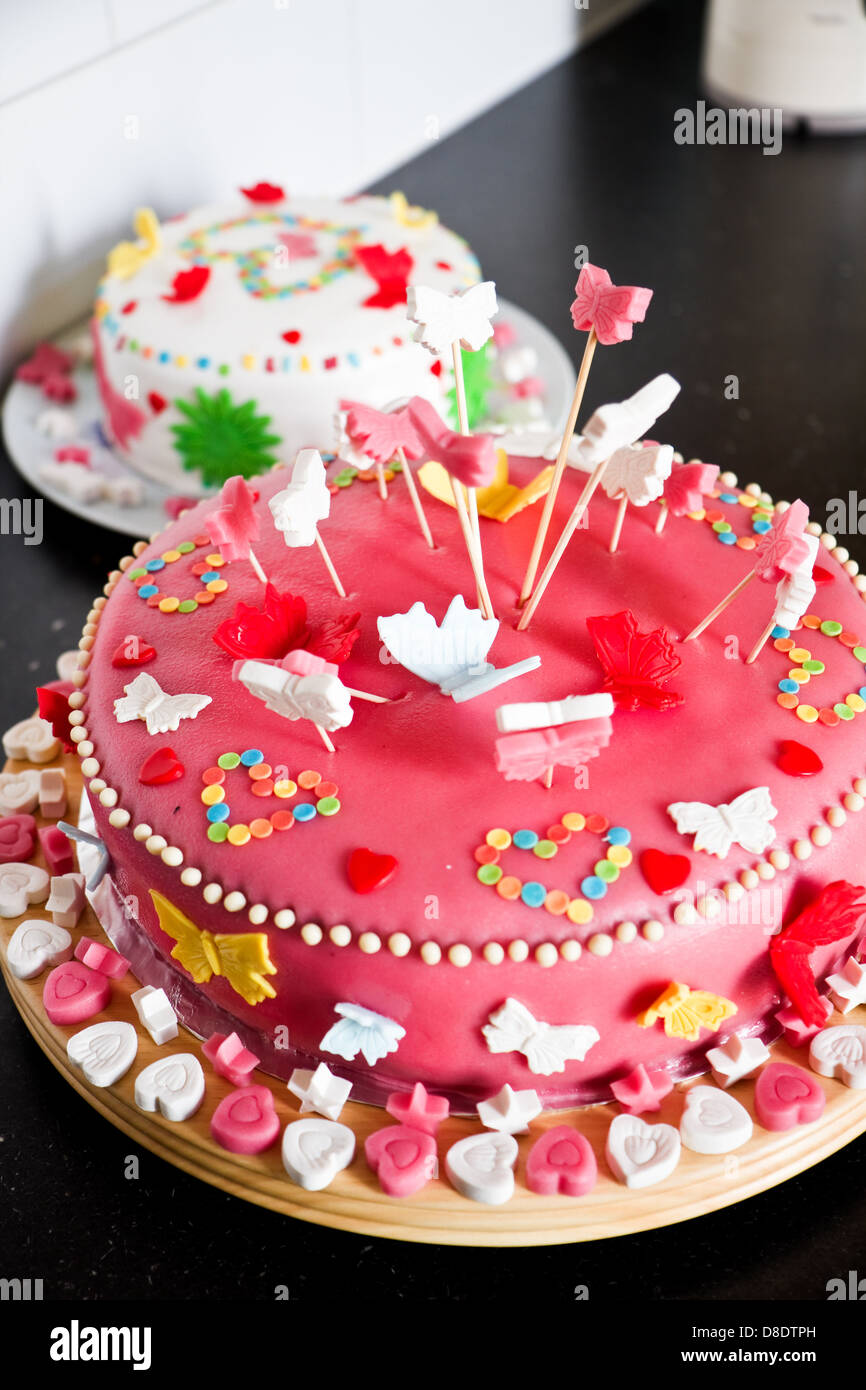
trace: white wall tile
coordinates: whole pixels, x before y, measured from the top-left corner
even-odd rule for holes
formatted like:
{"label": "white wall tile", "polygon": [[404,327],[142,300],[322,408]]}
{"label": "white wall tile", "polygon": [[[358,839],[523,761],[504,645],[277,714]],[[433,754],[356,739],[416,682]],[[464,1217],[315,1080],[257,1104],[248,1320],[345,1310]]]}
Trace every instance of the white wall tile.
{"label": "white wall tile", "polygon": [[221,0],[105,0],[113,43],[122,44],[152,32],[192,12],[217,3]]}
{"label": "white wall tile", "polygon": [[5,0],[0,7],[0,102],[6,101],[108,51],[111,44],[111,30],[103,0],[74,0],[73,6],[66,0]]}

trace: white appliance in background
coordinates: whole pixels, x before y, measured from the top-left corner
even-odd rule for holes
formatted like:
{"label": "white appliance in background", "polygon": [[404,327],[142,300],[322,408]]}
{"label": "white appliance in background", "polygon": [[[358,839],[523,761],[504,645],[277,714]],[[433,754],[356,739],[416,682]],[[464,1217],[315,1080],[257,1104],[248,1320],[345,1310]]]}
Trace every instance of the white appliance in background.
{"label": "white appliance in background", "polygon": [[704,84],[714,100],[723,105],[782,108],[786,125],[803,119],[815,132],[840,133],[866,131],[866,0],[710,0],[705,27],[702,72]]}

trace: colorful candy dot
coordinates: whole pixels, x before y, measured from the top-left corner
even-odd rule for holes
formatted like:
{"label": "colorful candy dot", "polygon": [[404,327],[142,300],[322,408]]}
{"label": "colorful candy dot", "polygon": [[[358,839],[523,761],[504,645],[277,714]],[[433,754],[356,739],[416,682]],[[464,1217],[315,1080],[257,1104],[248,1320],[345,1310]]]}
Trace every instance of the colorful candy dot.
{"label": "colorful candy dot", "polygon": [[222,784],[225,779],[225,772],[219,766],[214,766],[205,770],[202,774],[202,782],[206,785],[211,785]]}
{"label": "colorful candy dot", "polygon": [[223,823],[213,823],[208,827],[207,836],[210,841],[217,843],[222,843],[227,840],[229,832],[228,826]]}
{"label": "colorful candy dot", "polygon": [[233,752],[228,752],[219,756],[217,760],[217,765],[222,769],[227,770],[231,770],[237,767],[241,761],[240,755]]}
{"label": "colorful candy dot", "polygon": [[802,664],[803,670],[812,675],[817,675],[823,673],[825,669],[824,663],[814,658],[804,661]]}
{"label": "colorful candy dot", "polygon": [[619,876],[619,869],[615,863],[606,858],[597,862],[593,867],[595,876],[605,883],[610,883],[616,881]]}
{"label": "colorful candy dot", "polygon": [[270,778],[262,778],[251,783],[250,789],[253,795],[260,797],[265,797],[273,794],[274,784]]}
{"label": "colorful candy dot", "polygon": [[248,843],[251,837],[251,833],[248,825],[241,823],[236,823],[229,828],[227,838],[230,844],[241,845]]}
{"label": "colorful candy dot", "polygon": [[571,838],[571,831],[561,823],[548,827],[545,837],[558,845],[562,845],[568,843]]}
{"label": "colorful candy dot", "polygon": [[604,897],[607,891],[607,885],[602,879],[595,875],[590,875],[583,879],[580,884],[581,891],[586,898],[593,900],[600,899]]}
{"label": "colorful candy dot", "polygon": [[282,779],[274,783],[274,795],[282,799],[287,799],[293,796],[297,791],[297,783],[290,779]]}
{"label": "colorful candy dot", "polygon": [[620,826],[614,826],[609,828],[606,837],[607,842],[612,845],[629,845],[631,838],[631,833],[627,828]]}
{"label": "colorful candy dot", "polygon": [[[818,718],[818,710],[814,707],[808,704],[799,704],[796,709],[796,716],[807,723],[814,723]],[[849,712],[849,716],[853,718],[853,712]],[[838,707],[834,707],[838,711]]]}
{"label": "colorful candy dot", "polygon": [[498,862],[500,851],[493,846],[486,843],[477,847],[474,852],[474,857],[477,863],[484,865],[494,864]]}
{"label": "colorful candy dot", "polygon": [[523,902],[528,906],[535,908],[540,907],[544,902],[547,895],[547,891],[544,885],[536,881],[529,881],[523,884],[520,895]]}
{"label": "colorful candy dot", "polygon": [[586,820],[582,814],[569,812],[562,816],[562,824],[569,830],[575,832],[581,831],[585,828]]}
{"label": "colorful candy dot", "polygon": [[477,877],[480,882],[487,885],[493,885],[499,882],[503,877],[503,871],[496,863],[486,863],[481,865],[477,871]]}
{"label": "colorful candy dot", "polygon": [[521,849],[532,850],[539,840],[538,833],[528,829],[521,829],[514,833],[513,840],[515,846]]}
{"label": "colorful candy dot", "polygon": [[555,916],[561,916],[567,911],[570,899],[567,893],[562,890],[553,889],[549,891],[546,896],[544,902],[544,909]]}
{"label": "colorful candy dot", "polygon": [[297,781],[300,787],[306,790],[312,790],[322,779],[321,773],[314,770],[304,770],[298,774]]}
{"label": "colorful candy dot", "polygon": [[248,775],[252,781],[262,780],[270,778],[272,773],[272,766],[264,761],[260,761],[252,766],[248,765]]}
{"label": "colorful candy dot", "polygon": [[251,836],[257,839],[264,839],[269,837],[273,832],[274,827],[269,819],[265,818],[255,818],[249,824],[249,828]]}
{"label": "colorful candy dot", "polygon": [[211,806],[223,802],[225,797],[225,791],[222,785],[215,783],[206,786],[201,794],[201,801],[207,806]]}
{"label": "colorful candy dot", "polygon": [[720,532],[717,536],[718,541],[727,546],[733,546],[737,544],[737,538],[731,530],[726,532]]}
{"label": "colorful candy dot", "polygon": [[503,898],[510,901],[515,901],[520,897],[522,885],[521,881],[514,876],[508,875],[500,879],[496,885],[496,892]]}
{"label": "colorful candy dot", "polygon": [[842,701],[833,706],[834,711],[842,721],[852,720],[855,716],[855,711]]}
{"label": "colorful candy dot", "polygon": [[[188,599],[184,600],[179,603],[177,611],[182,614],[187,614],[195,611],[202,600],[199,598],[197,599]],[[213,595],[207,595],[208,600],[212,599]]]}
{"label": "colorful candy dot", "polygon": [[218,823],[227,820],[230,814],[230,809],[228,805],[222,802],[209,805],[206,814],[208,821],[214,823]]}
{"label": "colorful candy dot", "polygon": [[632,851],[625,846],[614,845],[608,851],[607,856],[608,860],[619,868],[627,867],[632,862],[633,856]]}
{"label": "colorful candy dot", "polygon": [[331,796],[320,798],[315,808],[319,815],[328,817],[337,814],[341,807],[341,803],[338,798]]}
{"label": "colorful candy dot", "polygon": [[609,822],[607,818],[600,814],[591,814],[586,819],[586,828],[592,833],[599,834],[603,834],[609,829]]}
{"label": "colorful candy dot", "polygon": [[558,847],[553,841],[545,839],[539,839],[533,847],[532,852],[538,857],[544,859],[550,859],[557,853]]}
{"label": "colorful candy dot", "polygon": [[566,915],[571,922],[575,924],[582,925],[589,923],[593,917],[593,909],[590,903],[580,898],[576,898],[571,900],[567,909]]}
{"label": "colorful candy dot", "polygon": [[837,621],[833,620],[826,620],[820,623],[820,631],[825,635],[835,637],[843,631],[843,625]]}
{"label": "colorful candy dot", "polygon": [[852,649],[852,653],[857,660],[866,665],[866,647],[857,645]]}
{"label": "colorful candy dot", "polygon": [[269,819],[274,830],[279,831],[284,831],[289,829],[294,825],[295,821],[294,813],[290,810],[280,810],[272,814]]}
{"label": "colorful candy dot", "polygon": [[304,823],[314,819],[316,815],[316,807],[306,803],[297,806],[294,810],[294,816],[297,821]]}
{"label": "colorful candy dot", "polygon": [[498,850],[503,850],[508,848],[512,842],[512,838],[509,832],[502,828],[494,828],[488,832],[485,838],[488,845],[493,847]]}

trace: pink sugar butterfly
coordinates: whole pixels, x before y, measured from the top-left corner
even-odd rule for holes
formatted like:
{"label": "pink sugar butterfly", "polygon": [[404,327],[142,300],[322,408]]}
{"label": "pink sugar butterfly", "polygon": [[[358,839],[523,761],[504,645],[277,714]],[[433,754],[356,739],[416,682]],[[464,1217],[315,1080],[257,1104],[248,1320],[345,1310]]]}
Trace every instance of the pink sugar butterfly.
{"label": "pink sugar butterfly", "polygon": [[609,346],[631,338],[634,323],[643,321],[653,293],[650,289],[633,286],[615,286],[605,269],[587,263],[581,269],[576,286],[576,297],[571,306],[571,315],[575,329],[587,331],[594,329],[600,343]]}

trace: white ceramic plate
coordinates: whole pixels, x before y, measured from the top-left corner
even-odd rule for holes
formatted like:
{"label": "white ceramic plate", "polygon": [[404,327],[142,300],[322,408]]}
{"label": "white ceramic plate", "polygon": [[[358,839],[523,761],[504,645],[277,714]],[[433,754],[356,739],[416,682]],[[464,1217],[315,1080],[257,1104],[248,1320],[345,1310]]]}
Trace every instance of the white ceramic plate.
{"label": "white ceramic plate", "polygon": [[[138,538],[163,530],[170,520],[163,503],[173,493],[135,472],[104,440],[100,426],[102,411],[94,374],[91,368],[81,367],[73,372],[79,397],[67,406],[46,400],[38,387],[14,380],[3,401],[2,422],[5,444],[12,462],[33,489],[67,511],[112,530]],[[537,355],[536,374],[546,382],[545,417],[551,428],[561,427],[566,420],[576,378],[572,363],[561,345],[541,323],[519,307],[499,299],[500,319],[513,325],[518,345],[533,348]],[[136,478],[142,488],[142,502],[133,506],[121,506],[109,500],[83,503],[42,482],[39,471],[54,460],[55,449],[67,444],[84,444],[90,451],[90,462],[98,471],[111,476]],[[55,408],[71,412],[78,421],[78,431],[72,438],[60,440],[46,437],[36,429],[36,419],[46,411]],[[78,330],[69,330],[58,337],[63,341],[87,327],[83,323]]]}

